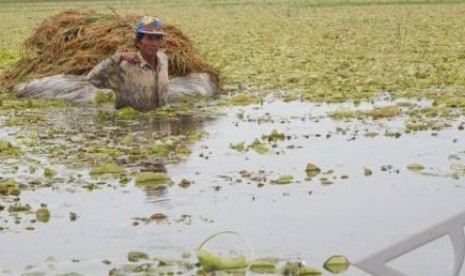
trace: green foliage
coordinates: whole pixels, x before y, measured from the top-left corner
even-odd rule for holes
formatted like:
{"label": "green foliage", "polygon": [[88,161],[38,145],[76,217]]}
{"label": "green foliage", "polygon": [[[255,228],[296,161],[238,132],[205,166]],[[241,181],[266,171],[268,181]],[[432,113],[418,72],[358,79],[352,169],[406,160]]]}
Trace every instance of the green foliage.
{"label": "green foliage", "polygon": [[111,176],[116,177],[121,177],[125,175],[125,169],[118,165],[114,163],[106,163],[96,167],[92,168],[90,171],[90,175],[93,177]]}
{"label": "green foliage", "polygon": [[338,273],[342,273],[346,271],[349,267],[350,264],[348,259],[344,256],[340,255],[334,255],[336,256],[332,256],[326,260],[323,266],[326,270],[334,274]]}
{"label": "green foliage", "polygon": [[141,172],[136,175],[135,181],[137,186],[139,186],[150,187],[168,183],[170,179],[168,175],[164,173],[148,172]]}
{"label": "green foliage", "polygon": [[202,249],[197,252],[197,256],[201,267],[207,272],[210,272],[220,270],[224,270],[243,269],[247,267],[247,261],[245,257],[241,255],[235,258],[222,258],[212,253]]}
{"label": "green foliage", "polygon": [[0,138],[0,155],[16,155],[20,153],[20,150],[16,147],[12,145],[9,141],[4,140]]}
{"label": "green foliage", "polygon": [[145,260],[149,259],[149,255],[147,253],[138,251],[133,251],[128,253],[128,260],[132,262],[137,262],[141,260]]}

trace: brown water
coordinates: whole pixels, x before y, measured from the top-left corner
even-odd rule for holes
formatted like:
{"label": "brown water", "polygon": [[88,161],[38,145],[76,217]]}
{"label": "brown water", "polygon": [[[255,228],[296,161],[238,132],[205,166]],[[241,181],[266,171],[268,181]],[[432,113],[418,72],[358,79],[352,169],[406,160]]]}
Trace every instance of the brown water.
{"label": "brown water", "polygon": [[[465,210],[465,135],[458,127],[464,119],[459,117],[445,130],[404,133],[405,116],[392,119],[333,121],[327,114],[341,106],[295,102],[286,103],[272,100],[261,105],[224,108],[224,114],[210,118],[189,116],[172,120],[138,119],[124,121],[98,120],[94,108],[59,110],[49,110],[41,122],[8,126],[9,118],[26,115],[20,112],[3,112],[0,118],[1,137],[22,147],[24,154],[19,158],[4,158],[0,163],[0,177],[15,177],[18,183],[29,183],[34,180],[42,181],[36,189],[32,184],[22,191],[20,200],[36,209],[45,202],[52,214],[49,223],[32,223],[33,214],[22,215],[19,224],[6,210],[0,211],[0,226],[6,229],[0,232],[0,275],[17,275],[21,272],[44,272],[44,276],[74,271],[86,275],[105,275],[113,267],[118,267],[126,262],[127,253],[134,250],[143,251],[155,256],[181,258],[182,252],[195,250],[209,235],[226,230],[237,231],[250,242],[254,257],[274,257],[286,260],[300,259],[319,268],[330,255],[341,254],[355,261]],[[168,159],[166,167],[174,185],[158,189],[144,189],[135,186],[133,180],[123,186],[116,180],[92,180],[87,171],[93,160],[72,158],[81,146],[106,145],[118,137],[134,134],[134,143],[149,143],[156,137],[178,136],[201,130],[209,134],[190,145],[191,155]],[[452,270],[452,251],[446,240],[442,239],[392,264],[410,275],[445,275]],[[257,138],[270,134],[274,130],[285,134],[285,139],[265,144],[272,150],[262,155],[251,149],[240,153],[229,146],[243,142],[248,146]],[[210,246],[219,252],[240,251],[251,257],[252,253],[242,241],[229,237],[218,237]],[[44,135],[54,128],[59,130],[56,135],[41,139],[41,144],[27,147],[18,142],[27,137]],[[309,162],[323,169],[319,175],[309,180],[304,170]],[[160,222],[139,220],[157,213],[167,214],[167,219]],[[45,166],[55,169],[58,174],[51,180],[44,179],[42,170]],[[291,184],[272,184],[280,175],[293,175]],[[420,163],[426,168],[421,173],[406,169],[411,163]],[[184,178],[193,183],[185,189],[177,185]],[[344,275],[365,275],[351,267]],[[82,187],[91,181],[98,188],[90,191]],[[386,131],[402,133],[398,138],[384,135]],[[0,205],[6,205],[12,198],[0,198]],[[76,222],[69,219],[70,211],[78,215]],[[255,176],[255,181],[245,176],[244,170]],[[365,176],[364,168],[370,169],[373,175]],[[111,265],[103,264],[102,260],[111,260]],[[371,108],[369,102],[360,108]],[[138,167],[134,164],[127,164],[127,168]],[[32,225],[35,230],[25,230]],[[31,173],[31,166],[38,168]]]}

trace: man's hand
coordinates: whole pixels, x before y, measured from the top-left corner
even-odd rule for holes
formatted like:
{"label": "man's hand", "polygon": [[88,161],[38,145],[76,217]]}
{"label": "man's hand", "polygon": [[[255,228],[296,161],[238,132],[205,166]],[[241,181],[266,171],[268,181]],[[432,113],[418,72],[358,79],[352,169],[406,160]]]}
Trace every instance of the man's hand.
{"label": "man's hand", "polygon": [[139,64],[141,61],[137,53],[131,52],[125,52],[120,54],[120,61],[127,61],[128,63],[135,64]]}

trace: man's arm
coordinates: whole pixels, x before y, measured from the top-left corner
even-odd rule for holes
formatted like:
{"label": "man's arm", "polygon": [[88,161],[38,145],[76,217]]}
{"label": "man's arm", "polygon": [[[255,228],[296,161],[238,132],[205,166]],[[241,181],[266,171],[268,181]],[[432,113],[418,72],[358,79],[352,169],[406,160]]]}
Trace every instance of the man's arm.
{"label": "man's arm", "polygon": [[115,81],[118,77],[118,70],[122,60],[120,54],[116,54],[106,59],[98,64],[88,73],[87,78],[95,87],[105,89],[111,89],[115,90],[117,87],[117,81]]}

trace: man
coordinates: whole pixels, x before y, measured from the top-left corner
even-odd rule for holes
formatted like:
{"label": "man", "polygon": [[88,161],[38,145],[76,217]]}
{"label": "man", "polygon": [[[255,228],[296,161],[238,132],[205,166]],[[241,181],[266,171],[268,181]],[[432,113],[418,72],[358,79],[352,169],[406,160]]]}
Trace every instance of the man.
{"label": "man", "polygon": [[143,112],[152,110],[166,103],[168,98],[167,91],[167,87],[169,82],[168,73],[168,58],[163,52],[159,50],[166,34],[161,29],[161,21],[155,17],[144,16],[137,22],[135,30],[135,45],[139,52],[130,52],[118,53],[103,61],[91,70],[87,76],[88,80],[97,88],[112,89],[116,95],[116,108],[128,106]]}
{"label": "man", "polygon": [[218,93],[218,88],[207,73],[192,73],[188,75],[169,79],[168,74],[168,59],[165,53],[159,50],[165,38],[165,34],[161,28],[162,24],[158,18],[154,17],[144,16],[136,23],[135,32],[135,45],[139,51],[118,53],[96,65],[87,76],[62,74],[33,80],[16,85],[13,90],[20,96],[45,99],[62,99],[72,102],[93,102],[98,89],[104,89],[108,92],[114,91],[116,96],[115,108],[120,108],[128,106],[143,112],[153,110],[160,106],[172,101],[186,97],[213,96]]}

